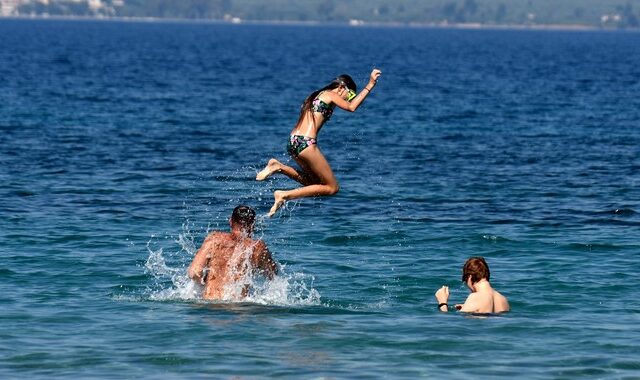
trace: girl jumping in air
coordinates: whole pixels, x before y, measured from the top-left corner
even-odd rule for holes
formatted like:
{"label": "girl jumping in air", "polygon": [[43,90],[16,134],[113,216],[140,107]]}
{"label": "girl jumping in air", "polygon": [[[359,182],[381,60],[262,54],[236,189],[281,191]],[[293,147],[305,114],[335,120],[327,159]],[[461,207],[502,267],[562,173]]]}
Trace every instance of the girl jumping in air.
{"label": "girl jumping in air", "polygon": [[335,195],[340,188],[329,164],[317,145],[317,136],[325,122],[329,120],[336,106],[346,111],[353,112],[360,106],[376,84],[381,72],[377,68],[371,72],[369,81],[362,91],[356,95],[356,84],[349,75],[341,75],[326,86],[310,94],[302,104],[299,118],[290,135],[287,150],[290,155],[303,170],[299,171],[272,158],[263,170],[257,174],[256,180],[261,181],[273,174],[279,172],[301,183],[303,187],[291,190],[275,190],[274,195],[275,201],[268,214],[271,217],[288,200],[307,197]]}

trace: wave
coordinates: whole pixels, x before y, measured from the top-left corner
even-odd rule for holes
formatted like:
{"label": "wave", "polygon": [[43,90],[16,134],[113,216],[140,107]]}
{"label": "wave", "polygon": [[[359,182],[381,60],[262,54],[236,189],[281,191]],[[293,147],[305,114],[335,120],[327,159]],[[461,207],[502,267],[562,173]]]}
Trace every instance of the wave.
{"label": "wave", "polygon": [[494,243],[503,242],[511,242],[512,240],[501,236],[488,234],[483,234],[481,237],[482,240],[486,240]]}
{"label": "wave", "polygon": [[572,243],[568,243],[563,246],[567,248],[571,249],[591,251],[617,251],[625,248],[634,247],[634,246],[618,244],[606,243],[582,243],[574,242]]}
{"label": "wave", "polygon": [[611,208],[602,209],[598,210],[580,209],[574,208],[565,208],[561,209],[562,213],[567,215],[572,214],[578,215],[582,215],[594,217],[600,217],[613,215],[618,216],[634,216],[637,212],[633,209],[629,207],[619,207],[611,206]]}
{"label": "wave", "polygon": [[323,239],[320,243],[330,245],[334,245],[341,246],[345,244],[354,243],[361,243],[366,242],[373,241],[378,238],[374,236],[362,235],[335,235],[333,236],[329,236]]}
{"label": "wave", "polygon": [[[480,115],[477,111],[473,110],[466,110],[459,112],[451,113],[434,117],[434,122],[439,123],[444,123],[452,121],[457,121],[466,120],[478,117]],[[453,136],[453,140],[458,140],[461,136],[452,135],[448,135],[443,138],[445,140],[450,140]]]}
{"label": "wave", "polygon": [[614,219],[603,219],[599,218],[595,219],[594,218],[590,219],[584,219],[580,221],[582,224],[589,225],[610,225],[627,226],[631,226],[635,227],[640,226],[640,222],[624,220]]}
{"label": "wave", "polygon": [[630,208],[616,208],[616,209],[604,211],[603,214],[609,214],[625,216],[630,216],[636,214],[636,211]]}

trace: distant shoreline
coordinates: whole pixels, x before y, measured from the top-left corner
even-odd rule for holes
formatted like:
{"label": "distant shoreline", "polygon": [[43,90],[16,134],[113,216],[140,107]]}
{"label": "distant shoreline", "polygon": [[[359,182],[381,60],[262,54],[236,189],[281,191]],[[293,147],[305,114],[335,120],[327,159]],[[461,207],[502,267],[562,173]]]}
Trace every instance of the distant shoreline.
{"label": "distant shoreline", "polygon": [[497,24],[433,22],[429,23],[404,22],[370,22],[359,20],[353,20],[346,22],[300,21],[260,20],[250,20],[232,19],[228,20],[218,19],[163,18],[159,17],[102,17],[80,16],[59,16],[26,15],[22,16],[10,16],[0,17],[0,23],[4,20],[31,20],[80,21],[127,22],[150,23],[183,23],[206,24],[253,25],[331,26],[338,26],[358,28],[376,27],[383,28],[407,28],[481,30],[511,30],[570,31],[639,32],[640,28],[611,28],[580,24]]}

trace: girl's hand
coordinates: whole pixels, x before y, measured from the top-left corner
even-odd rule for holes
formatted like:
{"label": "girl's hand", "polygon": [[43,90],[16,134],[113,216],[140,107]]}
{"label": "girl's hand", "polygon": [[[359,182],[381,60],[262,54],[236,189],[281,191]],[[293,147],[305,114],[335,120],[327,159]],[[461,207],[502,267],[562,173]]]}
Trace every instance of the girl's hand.
{"label": "girl's hand", "polygon": [[375,84],[381,74],[381,70],[377,69],[373,69],[370,75],[370,84]]}

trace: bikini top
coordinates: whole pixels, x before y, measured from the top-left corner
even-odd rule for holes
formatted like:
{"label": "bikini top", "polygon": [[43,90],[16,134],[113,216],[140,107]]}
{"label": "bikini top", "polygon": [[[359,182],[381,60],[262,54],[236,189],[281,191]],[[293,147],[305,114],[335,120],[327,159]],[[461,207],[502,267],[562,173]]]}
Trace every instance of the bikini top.
{"label": "bikini top", "polygon": [[[326,122],[327,121],[331,118],[334,110],[335,109],[323,101],[318,97],[317,97],[313,100],[311,108],[312,112],[318,112],[322,114]],[[319,93],[318,96],[320,95]]]}

